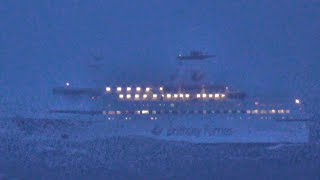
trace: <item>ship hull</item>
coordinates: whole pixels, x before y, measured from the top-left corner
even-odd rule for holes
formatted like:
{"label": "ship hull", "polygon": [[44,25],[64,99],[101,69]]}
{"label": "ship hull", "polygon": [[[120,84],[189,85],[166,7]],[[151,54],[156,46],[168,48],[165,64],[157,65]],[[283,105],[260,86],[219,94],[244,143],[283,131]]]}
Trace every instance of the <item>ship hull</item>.
{"label": "ship hull", "polygon": [[151,120],[147,121],[143,120],[128,120],[124,122],[111,122],[98,124],[94,125],[93,129],[105,129],[105,133],[109,133],[110,136],[139,136],[171,141],[184,141],[196,143],[307,143],[309,140],[309,130],[306,121],[300,120],[291,121],[271,120],[256,120],[252,119],[248,120],[230,119],[220,119],[214,118],[210,119],[206,118],[201,119],[189,118],[172,119],[168,118],[169,119]]}
{"label": "ship hull", "polygon": [[[57,132],[55,137],[59,137],[62,134],[68,134],[68,138],[73,139],[89,139],[115,137],[143,137],[171,141],[182,141],[196,143],[305,143],[309,142],[309,132],[308,121],[305,119],[259,119],[258,118],[243,119],[221,116],[212,117],[204,116],[163,116],[153,117],[149,116],[144,118],[138,117],[133,117],[129,119],[123,118],[114,119],[103,116],[98,116],[82,115],[77,117],[71,116],[63,119],[49,120],[40,120],[34,121],[34,125],[44,133],[46,128],[50,128],[50,132]],[[23,123],[32,123],[32,119],[26,119]],[[50,125],[57,123],[54,127],[50,127]],[[38,122],[43,125],[37,125]],[[48,136],[53,136],[53,133]]]}
{"label": "ship hull", "polygon": [[185,117],[181,116],[175,118],[170,116],[153,118],[153,121],[149,118],[117,119],[109,119],[104,117],[86,116],[79,116],[77,117],[70,117],[62,119],[50,119],[14,118],[10,127],[3,127],[4,129],[16,131],[26,131],[31,132],[32,136],[39,138],[64,138],[64,134],[68,139],[79,140],[87,140],[99,138],[122,137],[142,137],[168,141],[181,141],[195,143],[309,143],[309,129],[307,120],[259,119],[237,119],[221,117],[214,117],[210,118],[205,116],[201,117],[197,116],[191,117]]}

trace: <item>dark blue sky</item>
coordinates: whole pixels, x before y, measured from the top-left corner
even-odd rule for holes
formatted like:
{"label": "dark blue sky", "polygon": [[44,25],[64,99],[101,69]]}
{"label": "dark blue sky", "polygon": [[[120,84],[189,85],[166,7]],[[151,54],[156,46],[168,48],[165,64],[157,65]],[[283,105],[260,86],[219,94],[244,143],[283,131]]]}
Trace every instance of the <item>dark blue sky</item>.
{"label": "dark blue sky", "polygon": [[104,55],[104,75],[109,81],[136,82],[157,82],[166,78],[175,68],[175,56],[180,52],[187,52],[192,49],[198,49],[217,54],[217,58],[214,64],[207,69],[217,82],[227,84],[246,91],[254,95],[264,94],[273,95],[300,95],[304,96],[309,93],[314,95],[320,91],[319,84],[320,52],[320,1],[315,0],[275,1],[215,1],[211,0],[193,1],[152,1],[148,0],[126,1],[100,1],[96,0],[86,1],[77,0],[69,1],[48,1],[42,0],[24,1],[2,0],[0,8],[0,64],[1,76],[0,81],[3,94],[26,96],[35,93],[40,95],[54,86],[62,85],[65,81],[69,81],[78,86],[86,86],[91,84],[88,78],[89,71],[87,66],[91,60],[91,53]]}

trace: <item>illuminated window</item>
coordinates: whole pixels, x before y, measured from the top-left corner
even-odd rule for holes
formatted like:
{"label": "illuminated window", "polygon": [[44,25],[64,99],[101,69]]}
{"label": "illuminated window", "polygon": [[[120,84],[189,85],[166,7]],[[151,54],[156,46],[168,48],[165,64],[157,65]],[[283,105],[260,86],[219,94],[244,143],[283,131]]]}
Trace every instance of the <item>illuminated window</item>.
{"label": "illuminated window", "polygon": [[131,97],[130,93],[129,95],[128,93],[126,96],[127,99],[130,99]]}
{"label": "illuminated window", "polygon": [[148,97],[147,94],[144,94],[143,97],[145,99]]}
{"label": "illuminated window", "polygon": [[185,94],[185,97],[188,98],[190,97],[190,94]]}
{"label": "illuminated window", "polygon": [[247,114],[251,114],[251,111],[249,110],[246,111]]}
{"label": "illuminated window", "polygon": [[179,94],[179,97],[182,98],[185,96],[183,94]]}
{"label": "illuminated window", "polygon": [[106,87],[106,92],[110,92],[111,90],[111,88],[110,87]]}
{"label": "illuminated window", "polygon": [[121,111],[116,111],[116,114],[119,114],[117,115],[121,114]]}
{"label": "illuminated window", "polygon": [[207,94],[202,94],[202,97],[205,98],[207,97]]}
{"label": "illuminated window", "polygon": [[127,87],[127,91],[131,91],[131,87]]}
{"label": "illuminated window", "polygon": [[160,87],[159,90],[162,91],[163,91],[163,87]]}
{"label": "illuminated window", "polygon": [[146,88],[146,92],[148,92],[152,89],[149,87],[148,87]]}
{"label": "illuminated window", "polygon": [[199,98],[202,96],[199,94],[197,94],[196,97]]}
{"label": "illuminated window", "polygon": [[219,98],[219,94],[215,94],[215,98]]}
{"label": "illuminated window", "polygon": [[135,94],[135,99],[139,99],[140,95],[139,94]]}
{"label": "illuminated window", "polygon": [[134,114],[140,114],[142,113],[138,110],[134,112],[136,113]]}
{"label": "illuminated window", "polygon": [[147,110],[142,110],[141,113],[144,114],[149,114],[149,111]]}
{"label": "illuminated window", "polygon": [[257,110],[253,110],[252,113],[254,114],[258,114],[260,112]]}
{"label": "illuminated window", "polygon": [[120,92],[121,92],[122,88],[121,87],[117,87],[117,91]]}
{"label": "illuminated window", "polygon": [[209,98],[212,98],[213,96],[213,94],[209,94]]}
{"label": "illuminated window", "polygon": [[174,94],[174,98],[178,98],[178,94]]}
{"label": "illuminated window", "polygon": [[225,94],[221,94],[221,97],[224,98],[225,96]]}
{"label": "illuminated window", "polygon": [[169,100],[171,98],[171,94],[167,94],[166,96]]}
{"label": "illuminated window", "polygon": [[153,99],[156,99],[157,98],[157,94],[153,94]]}
{"label": "illuminated window", "polygon": [[123,93],[122,95],[121,93],[119,96],[120,99],[123,99],[124,97]]}
{"label": "illuminated window", "polygon": [[141,88],[140,87],[136,87],[136,91],[139,91],[137,92],[141,91]]}

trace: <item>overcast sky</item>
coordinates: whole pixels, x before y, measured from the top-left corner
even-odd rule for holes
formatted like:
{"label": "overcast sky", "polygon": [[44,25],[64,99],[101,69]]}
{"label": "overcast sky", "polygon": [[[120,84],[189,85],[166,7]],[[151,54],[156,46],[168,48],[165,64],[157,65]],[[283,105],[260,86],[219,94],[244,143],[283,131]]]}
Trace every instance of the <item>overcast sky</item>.
{"label": "overcast sky", "polygon": [[[36,99],[50,91],[52,87],[62,85],[67,81],[76,86],[91,86],[95,74],[100,76],[107,82],[123,84],[131,84],[147,82],[157,83],[168,77],[175,69],[176,62],[175,58],[178,53],[186,53],[190,50],[195,49],[216,54],[217,57],[213,63],[205,68],[218,84],[224,84],[243,90],[253,95],[275,95],[304,96],[308,94],[319,97],[320,57],[320,1],[316,0],[257,1],[197,0],[176,1],[170,0],[163,1],[139,0],[116,1],[94,0],[52,1],[40,0],[26,1],[2,0],[0,7],[0,82],[2,95],[0,100],[7,102],[20,102],[28,96]],[[103,74],[89,67],[92,62],[92,54],[105,57],[102,61]],[[8,97],[20,97],[9,101]]]}

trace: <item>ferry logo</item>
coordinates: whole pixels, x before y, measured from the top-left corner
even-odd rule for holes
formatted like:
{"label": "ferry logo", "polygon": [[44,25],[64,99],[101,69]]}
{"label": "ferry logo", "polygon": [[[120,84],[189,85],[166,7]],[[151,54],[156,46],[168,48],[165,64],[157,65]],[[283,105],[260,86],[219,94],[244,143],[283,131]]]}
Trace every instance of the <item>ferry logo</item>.
{"label": "ferry logo", "polygon": [[162,133],[163,130],[164,129],[157,125],[155,126],[154,127],[151,132],[152,134],[158,136]]}

